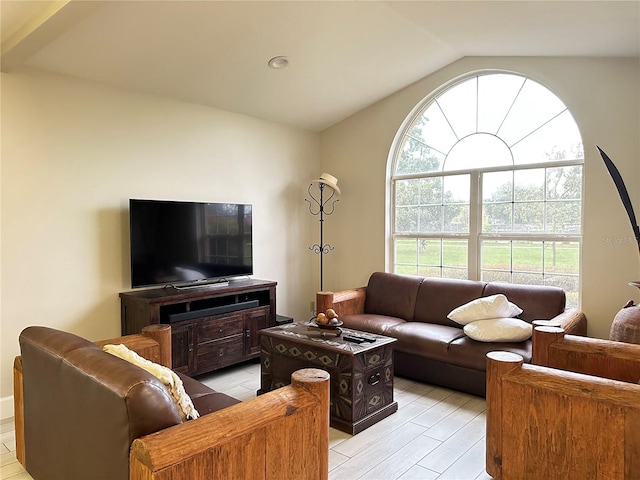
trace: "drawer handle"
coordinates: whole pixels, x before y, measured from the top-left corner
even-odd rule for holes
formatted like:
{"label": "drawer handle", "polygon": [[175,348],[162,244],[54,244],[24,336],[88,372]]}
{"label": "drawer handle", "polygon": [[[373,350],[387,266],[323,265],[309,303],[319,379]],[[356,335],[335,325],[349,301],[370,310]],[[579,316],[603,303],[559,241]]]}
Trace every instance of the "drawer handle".
{"label": "drawer handle", "polygon": [[375,374],[370,376],[368,380],[369,385],[375,385],[379,383],[381,378],[381,374],[382,373],[378,372]]}

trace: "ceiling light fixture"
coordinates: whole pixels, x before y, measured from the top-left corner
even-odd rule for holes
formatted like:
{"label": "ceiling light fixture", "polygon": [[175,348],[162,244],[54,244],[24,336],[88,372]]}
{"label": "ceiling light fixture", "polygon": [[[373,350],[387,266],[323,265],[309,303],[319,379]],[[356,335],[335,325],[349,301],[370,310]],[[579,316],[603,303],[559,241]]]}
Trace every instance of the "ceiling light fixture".
{"label": "ceiling light fixture", "polygon": [[268,61],[268,66],[274,69],[281,69],[287,66],[289,62],[288,58],[285,56],[275,56]]}

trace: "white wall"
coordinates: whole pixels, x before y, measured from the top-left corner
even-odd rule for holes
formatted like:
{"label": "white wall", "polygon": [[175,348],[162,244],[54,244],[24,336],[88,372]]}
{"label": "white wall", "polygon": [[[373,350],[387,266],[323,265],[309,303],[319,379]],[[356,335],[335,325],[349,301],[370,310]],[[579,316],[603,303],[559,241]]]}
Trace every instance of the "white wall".
{"label": "white wall", "polygon": [[385,269],[385,240],[386,178],[388,158],[393,140],[403,121],[416,104],[442,85],[467,73],[487,69],[502,69],[527,75],[545,85],[558,95],[570,109],[581,131],[585,150],[585,168],[584,233],[582,267],[582,308],[588,317],[589,335],[606,339],[614,315],[628,299],[639,299],[638,290],[627,286],[627,282],[640,278],[640,258],[627,217],[616,190],[595,148],[596,143],[606,151],[619,168],[633,199],[636,211],[640,215],[640,60],[635,59],[571,58],[475,58],[462,59],[367,108],[322,133],[321,138],[321,161],[323,168],[339,178],[343,194],[339,205],[342,214],[326,221],[326,238],[337,247],[327,262],[325,290],[335,290],[365,285],[371,272]]}
{"label": "white wall", "polygon": [[128,223],[128,198],[141,198],[252,203],[254,207],[254,246],[255,278],[277,280],[277,311],[300,319],[309,317],[309,303],[317,289],[315,255],[308,250],[317,229],[304,203],[308,182],[319,175],[319,135],[215,109],[127,92],[101,85],[30,71],[2,73],[2,191],[1,392],[4,407],[10,405],[12,360],[18,353],[17,335],[26,326],[40,324],[70,331],[94,340],[120,335],[119,292],[130,289]]}

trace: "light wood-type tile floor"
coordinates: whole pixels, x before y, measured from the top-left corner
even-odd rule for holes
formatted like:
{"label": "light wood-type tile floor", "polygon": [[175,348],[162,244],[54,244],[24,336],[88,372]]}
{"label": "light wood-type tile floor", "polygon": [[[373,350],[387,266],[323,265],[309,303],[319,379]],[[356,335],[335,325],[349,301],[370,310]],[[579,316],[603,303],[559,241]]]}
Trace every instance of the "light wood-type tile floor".
{"label": "light wood-type tile floor", "polygon": [[[491,480],[484,468],[485,446],[485,399],[401,378],[395,378],[394,395],[400,407],[397,412],[355,436],[350,435],[331,428],[330,433],[329,480],[388,480],[392,479],[411,480]],[[259,386],[260,364],[251,362],[199,377],[207,385],[241,400],[249,399],[255,396]],[[28,480],[32,479],[15,459],[15,439],[12,421],[5,421],[0,424],[0,446],[2,454],[0,480]]]}

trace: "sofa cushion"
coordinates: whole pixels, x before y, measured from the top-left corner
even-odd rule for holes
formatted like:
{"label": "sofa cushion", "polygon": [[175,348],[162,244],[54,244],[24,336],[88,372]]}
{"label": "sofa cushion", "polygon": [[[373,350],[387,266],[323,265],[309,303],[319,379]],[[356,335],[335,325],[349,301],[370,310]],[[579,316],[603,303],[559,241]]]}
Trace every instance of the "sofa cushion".
{"label": "sofa cushion", "polygon": [[524,341],[531,337],[533,325],[522,320],[513,318],[495,318],[475,321],[464,326],[464,333],[471,338],[477,341],[486,342],[517,342]]}
{"label": "sofa cushion", "polygon": [[498,294],[489,296],[478,298],[456,308],[448,314],[448,318],[461,325],[463,325],[480,320],[503,317],[514,317],[522,313],[522,309],[508,300],[504,294]]}
{"label": "sofa cushion", "polygon": [[425,278],[420,287],[417,297],[415,310],[414,321],[445,325],[460,328],[460,326],[446,317],[453,309],[480,297],[482,294],[485,283],[477,281],[441,278]]}
{"label": "sofa cushion", "polygon": [[562,313],[565,308],[566,298],[565,293],[561,288],[549,286],[523,285],[518,284],[494,283],[487,283],[482,295],[487,296],[502,293],[512,302],[519,306],[524,311],[518,317],[530,323],[536,319],[550,319]]}
{"label": "sofa cushion", "polygon": [[178,375],[182,381],[186,392],[189,396],[200,415],[205,415],[242,402],[230,396],[214,390],[201,382],[186,375],[178,373]]}
{"label": "sofa cushion", "polygon": [[396,350],[436,360],[446,361],[448,357],[448,352],[449,344],[460,337],[464,337],[464,332],[459,327],[451,327],[443,325],[422,323],[423,322],[408,322],[391,327],[388,331],[388,335],[395,337],[398,341],[395,345]]}
{"label": "sofa cushion", "polygon": [[357,314],[355,315],[345,315],[340,317],[344,327],[347,328],[383,335],[387,334],[388,329],[396,325],[406,323],[406,321],[399,318],[373,314]]}
{"label": "sofa cushion", "polygon": [[447,362],[451,364],[484,372],[486,369],[486,354],[492,351],[506,351],[518,354],[523,357],[525,363],[531,363],[531,348],[532,344],[530,339],[523,342],[478,342],[465,335],[453,341],[449,346]]}
{"label": "sofa cushion", "polygon": [[419,277],[380,272],[375,272],[370,276],[365,297],[364,313],[381,315],[389,317],[396,317],[408,321],[412,320],[415,313],[417,292],[423,279]]}

